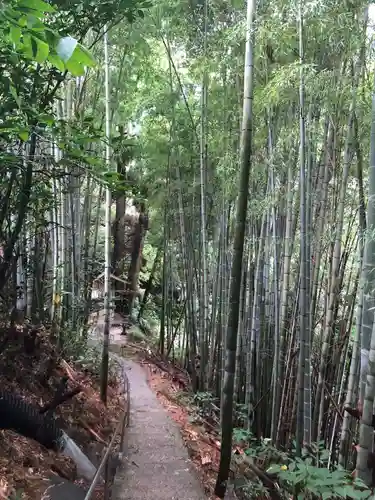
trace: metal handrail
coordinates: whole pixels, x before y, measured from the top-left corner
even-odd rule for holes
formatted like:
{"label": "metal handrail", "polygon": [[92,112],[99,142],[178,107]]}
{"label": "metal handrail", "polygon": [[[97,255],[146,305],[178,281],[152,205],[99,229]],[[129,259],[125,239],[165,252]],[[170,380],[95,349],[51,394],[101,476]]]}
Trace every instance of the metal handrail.
{"label": "metal handrail", "polygon": [[122,453],[125,434],[125,429],[129,424],[130,402],[130,383],[123,367],[122,368],[122,372],[124,379],[124,393],[126,399],[122,417],[117,426],[105,453],[98,467],[88,491],[84,499],[85,500],[90,500],[92,497],[101,475],[103,468],[105,468],[104,481],[104,499],[108,498],[109,477],[108,462],[109,456],[114,446],[116,438],[121,430],[120,443],[120,453]]}

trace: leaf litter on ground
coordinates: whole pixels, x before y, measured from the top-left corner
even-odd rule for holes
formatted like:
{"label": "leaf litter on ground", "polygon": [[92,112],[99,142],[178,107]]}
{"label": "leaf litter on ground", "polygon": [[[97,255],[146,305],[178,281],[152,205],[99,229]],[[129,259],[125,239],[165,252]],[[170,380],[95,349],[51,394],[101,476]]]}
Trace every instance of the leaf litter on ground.
{"label": "leaf litter on ground", "polygon": [[[53,412],[63,428],[95,465],[97,466],[111,438],[124,408],[121,387],[115,377],[110,377],[108,393],[109,401],[107,407],[101,402],[99,394],[99,376],[85,365],[61,358],[50,341],[50,333],[42,328],[38,328],[35,348],[31,354],[25,354],[25,331],[15,328],[9,333],[9,328],[0,328],[0,381],[2,389],[18,393],[26,402],[42,407],[52,400],[63,376],[68,379],[66,390],[70,390],[80,385],[82,391],[71,399],[60,404]],[[62,455],[46,449],[38,443],[8,430],[0,430],[0,500],[11,498],[17,493],[17,499],[39,500],[48,483],[48,479],[53,475],[57,475],[80,486],[88,487],[86,482],[78,479],[75,465],[72,460]],[[95,499],[103,498],[102,486],[98,486]],[[50,371],[49,377],[45,377],[46,371]]]}

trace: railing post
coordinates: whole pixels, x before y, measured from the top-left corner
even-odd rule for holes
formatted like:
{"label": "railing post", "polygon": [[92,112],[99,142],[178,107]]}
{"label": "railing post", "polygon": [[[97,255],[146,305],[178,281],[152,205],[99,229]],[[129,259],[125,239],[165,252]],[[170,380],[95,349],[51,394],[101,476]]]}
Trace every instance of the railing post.
{"label": "railing post", "polygon": [[104,491],[104,500],[108,500],[109,498],[109,483],[108,485],[109,479],[109,455],[108,457],[105,465],[104,484],[105,484]]}

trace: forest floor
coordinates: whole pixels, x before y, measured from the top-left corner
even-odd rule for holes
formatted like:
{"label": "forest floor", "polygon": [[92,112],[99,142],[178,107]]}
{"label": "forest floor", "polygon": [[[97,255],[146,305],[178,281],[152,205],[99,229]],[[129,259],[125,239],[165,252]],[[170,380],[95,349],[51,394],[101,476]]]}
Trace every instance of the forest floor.
{"label": "forest floor", "polygon": [[[85,362],[87,355],[77,363],[58,356],[49,339],[49,333],[42,328],[37,331],[33,339],[30,333],[22,330],[3,328],[0,332],[0,386],[2,391],[10,391],[21,396],[25,401],[40,408],[52,401],[63,377],[68,380],[67,385],[68,391],[80,386],[81,392],[57,407],[54,413],[61,426],[78,445],[96,466],[113,433],[123,409],[121,387],[114,376],[110,376],[109,402],[106,408],[99,399],[99,379],[92,367]],[[34,441],[7,430],[1,430],[0,435],[0,499],[31,499],[39,500],[47,489],[52,499],[72,497],[76,498],[85,497],[83,493],[88,484],[78,479],[75,466],[72,460],[45,448]],[[63,485],[58,494],[53,495],[51,488],[55,484]],[[94,499],[102,498],[102,487],[98,486]]]}

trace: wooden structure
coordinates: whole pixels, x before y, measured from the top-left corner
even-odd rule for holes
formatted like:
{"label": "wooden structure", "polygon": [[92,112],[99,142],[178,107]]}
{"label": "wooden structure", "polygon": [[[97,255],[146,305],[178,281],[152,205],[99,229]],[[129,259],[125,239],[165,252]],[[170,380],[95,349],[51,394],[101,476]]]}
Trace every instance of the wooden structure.
{"label": "wooden structure", "polygon": [[[110,294],[109,301],[110,299],[111,318],[112,326],[116,326],[116,324],[123,325],[123,320],[120,321],[118,317],[119,316],[114,313],[115,309],[114,305],[115,293],[115,289],[112,284],[117,281],[122,283],[125,290],[126,281],[118,277],[111,273],[110,276]],[[92,292],[92,301],[102,303],[104,300],[104,290],[105,272],[101,272],[93,281]],[[97,310],[97,321],[101,307],[101,306]],[[116,317],[117,316],[117,321],[115,321]]]}
{"label": "wooden structure", "polygon": [[[104,271],[98,275],[93,281],[92,290],[92,299],[97,300],[104,299],[104,287],[105,275],[105,271]],[[126,287],[127,281],[120,278],[111,273],[110,276],[110,282],[117,281],[125,285]],[[112,286],[110,286],[110,293],[111,299],[113,297],[113,293]]]}

